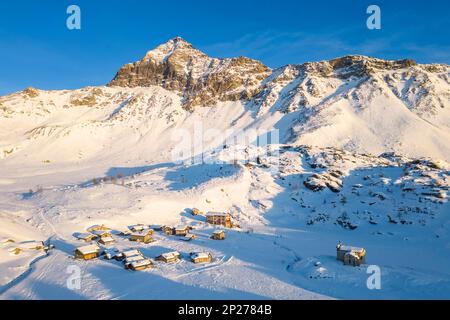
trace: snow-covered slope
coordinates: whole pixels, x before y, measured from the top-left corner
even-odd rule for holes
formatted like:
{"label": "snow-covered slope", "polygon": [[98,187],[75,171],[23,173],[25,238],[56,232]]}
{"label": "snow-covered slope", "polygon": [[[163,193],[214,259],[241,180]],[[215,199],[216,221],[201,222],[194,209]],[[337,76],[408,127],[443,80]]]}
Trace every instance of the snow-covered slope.
{"label": "snow-covered slope", "polygon": [[[0,98],[0,230],[1,298],[184,298],[188,292],[191,298],[442,298],[450,295],[449,257],[443,254],[449,247],[448,198],[450,149],[450,68],[445,65],[418,65],[409,60],[387,61],[361,56],[349,56],[327,61],[286,66],[272,71],[259,62],[246,58],[224,59],[210,58],[179,37],[147,53],[142,60],[124,66],[107,86],[55,91],[47,91],[31,88]],[[73,236],[94,224],[106,224],[117,232],[134,223],[195,226],[198,238],[188,243],[158,233],[156,244],[138,246],[149,258],[170,250],[179,250],[185,258],[175,265],[158,265],[157,269],[135,274],[123,270],[120,264],[101,260],[86,262],[70,260],[74,248],[83,244]],[[348,269],[335,260],[335,246],[338,240],[366,247],[369,263],[379,265],[383,271],[383,291],[367,290],[365,267]],[[228,230],[226,242],[214,241],[208,238],[214,229],[200,218],[187,214],[192,206],[207,211],[230,211],[241,228]],[[72,291],[66,288],[66,267],[78,265],[84,272],[82,290]],[[210,267],[198,267],[187,262],[186,254],[193,251],[211,251],[215,261]],[[251,142],[278,128],[280,141],[270,139],[272,154]],[[57,246],[46,256],[42,251],[20,248],[46,239]],[[230,138],[241,132],[248,133],[248,144]],[[117,248],[130,248],[130,243],[117,235]],[[202,159],[206,161],[180,164],[174,160]],[[192,153],[181,156],[177,152],[181,144]]]}

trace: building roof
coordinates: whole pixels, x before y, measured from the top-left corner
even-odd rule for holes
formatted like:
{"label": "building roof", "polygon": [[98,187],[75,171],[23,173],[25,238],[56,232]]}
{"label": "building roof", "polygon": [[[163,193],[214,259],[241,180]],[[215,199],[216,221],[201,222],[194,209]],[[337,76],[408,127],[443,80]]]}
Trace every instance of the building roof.
{"label": "building roof", "polygon": [[108,236],[107,237],[103,237],[101,240],[101,241],[106,243],[109,242],[113,242],[115,241],[112,237]]}
{"label": "building roof", "polygon": [[141,252],[139,250],[135,249],[129,249],[131,250],[127,250],[122,252],[125,257],[129,257],[137,255],[141,255]]}
{"label": "building roof", "polygon": [[126,257],[125,262],[127,263],[131,263],[137,261],[139,261],[145,258],[142,254],[139,254],[137,255]]}
{"label": "building roof", "polygon": [[149,229],[149,226],[141,224],[137,224],[135,225],[129,226],[129,229],[135,231],[140,231],[144,230]]}
{"label": "building roof", "polygon": [[175,227],[175,231],[184,231],[189,230],[189,226],[177,226],[179,227]]}
{"label": "building roof", "polygon": [[109,230],[92,230],[91,233],[98,236],[106,236],[111,234]]}
{"label": "building roof", "polygon": [[199,252],[197,253],[192,253],[191,256],[192,259],[199,259],[208,258],[212,255],[209,253],[203,252]]}
{"label": "building roof", "polygon": [[215,234],[221,234],[226,232],[223,230],[216,230],[212,233]]}
{"label": "building roof", "polygon": [[82,240],[86,240],[90,238],[94,238],[98,236],[95,235],[90,233],[80,233],[75,235],[76,238]]}
{"label": "building roof", "polygon": [[356,247],[345,245],[340,245],[338,248],[338,250],[348,252],[354,251],[356,252],[360,252],[365,251],[365,249],[360,247]]}
{"label": "building roof", "polygon": [[76,250],[80,252],[81,254],[85,255],[93,253],[98,253],[100,251],[100,247],[95,244],[91,244],[93,245],[89,245],[77,248]]}
{"label": "building roof", "polygon": [[150,230],[141,230],[143,231],[138,231],[131,233],[131,236],[140,237],[144,237],[149,234]]}
{"label": "building roof", "polygon": [[151,265],[152,263],[149,259],[145,258],[137,261],[132,262],[131,265],[134,269],[135,268]]}
{"label": "building roof", "polygon": [[87,230],[90,232],[97,230],[109,230],[111,229],[103,225],[95,225],[90,227]]}
{"label": "building roof", "polygon": [[163,253],[161,256],[166,259],[178,258],[180,257],[180,253],[176,251],[172,251],[174,252]]}
{"label": "building roof", "polygon": [[210,212],[206,213],[206,216],[220,216],[225,217],[229,216],[229,214],[224,212]]}

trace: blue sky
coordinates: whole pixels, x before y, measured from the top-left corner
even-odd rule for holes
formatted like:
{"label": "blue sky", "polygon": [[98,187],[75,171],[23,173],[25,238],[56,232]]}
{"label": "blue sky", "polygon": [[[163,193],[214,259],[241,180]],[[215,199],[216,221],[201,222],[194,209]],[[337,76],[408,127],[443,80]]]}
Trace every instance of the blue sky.
{"label": "blue sky", "polygon": [[[423,63],[450,63],[450,0],[409,1],[351,0],[330,1],[272,0],[225,0],[221,1],[205,0],[173,1],[131,0],[88,0],[28,1],[17,0],[0,2],[0,95],[23,89],[28,86],[44,89],[71,89],[91,85],[106,84],[123,64],[140,59],[147,51],[175,36],[181,36],[199,49],[212,56],[227,57],[243,55],[260,60],[271,67],[278,67],[286,64],[327,59],[348,54],[361,54],[391,59],[408,57]],[[370,30],[366,28],[366,9],[372,3],[381,7],[382,21],[382,30]],[[66,25],[66,8],[73,3],[81,7],[81,30],[67,30]]]}

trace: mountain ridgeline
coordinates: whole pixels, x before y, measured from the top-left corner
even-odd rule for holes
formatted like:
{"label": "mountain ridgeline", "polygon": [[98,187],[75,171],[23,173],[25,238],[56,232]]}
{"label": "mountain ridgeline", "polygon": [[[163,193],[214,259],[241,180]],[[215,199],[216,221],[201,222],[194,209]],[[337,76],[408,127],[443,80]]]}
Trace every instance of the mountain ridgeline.
{"label": "mountain ridgeline", "polygon": [[279,129],[281,143],[341,148],[350,151],[372,153],[395,152],[416,157],[428,157],[450,160],[450,67],[444,64],[419,64],[409,59],[390,61],[370,57],[350,55],[326,61],[291,64],[273,70],[260,62],[246,57],[228,58],[211,58],[178,36],[148,52],[141,60],[124,65],[106,86],[84,88],[76,90],[45,91],[32,88],[0,98],[0,121],[5,129],[10,128],[19,135],[6,134],[2,136],[3,158],[13,158],[31,147],[29,140],[46,140],[46,146],[57,154],[67,141],[85,135],[89,135],[89,154],[94,157],[98,152],[116,148],[111,141],[122,140],[125,136],[141,143],[158,140],[167,149],[174,143],[165,140],[173,128],[183,126],[189,128],[200,119],[206,126],[223,130],[253,128],[260,130]]}

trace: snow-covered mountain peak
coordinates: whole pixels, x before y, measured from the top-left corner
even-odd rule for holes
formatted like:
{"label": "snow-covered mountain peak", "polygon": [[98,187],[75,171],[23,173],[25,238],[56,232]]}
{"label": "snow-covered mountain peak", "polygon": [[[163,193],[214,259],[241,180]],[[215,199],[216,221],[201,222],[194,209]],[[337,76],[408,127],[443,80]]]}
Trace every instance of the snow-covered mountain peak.
{"label": "snow-covered mountain peak", "polygon": [[165,61],[170,57],[175,54],[181,55],[198,56],[203,58],[208,59],[207,55],[200,51],[194,48],[192,44],[186,41],[180,37],[176,37],[171,39],[165,43],[160,45],[154,49],[147,52],[143,59],[144,60],[152,60],[157,63],[161,63]]}
{"label": "snow-covered mountain peak", "polygon": [[212,58],[195,48],[191,44],[180,38],[175,38],[147,53],[142,60],[123,66],[108,86],[131,87],[146,87],[154,85],[159,86],[169,90],[178,92],[182,96],[184,106],[188,109],[198,106],[211,106],[220,101],[237,101],[241,99],[249,99],[256,94],[261,82],[271,73],[270,69],[258,61],[243,57],[221,59],[217,58]]}

